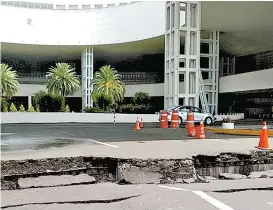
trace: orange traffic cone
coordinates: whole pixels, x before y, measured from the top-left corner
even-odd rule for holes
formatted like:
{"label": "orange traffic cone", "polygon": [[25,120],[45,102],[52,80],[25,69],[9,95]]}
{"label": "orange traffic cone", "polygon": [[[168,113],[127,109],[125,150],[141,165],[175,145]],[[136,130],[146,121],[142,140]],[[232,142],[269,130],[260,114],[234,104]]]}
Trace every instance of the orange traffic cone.
{"label": "orange traffic cone", "polygon": [[203,121],[202,119],[198,128],[197,126],[196,133],[196,138],[199,139],[205,139],[206,138],[205,129],[203,122]]}
{"label": "orange traffic cone", "polygon": [[140,130],[139,120],[137,116],[136,122],[134,127],[134,131],[140,131],[141,129]]}
{"label": "orange traffic cone", "polygon": [[271,149],[269,145],[268,135],[266,122],[263,122],[263,126],[261,131],[259,144],[257,148],[260,149]]}
{"label": "orange traffic cone", "polygon": [[142,119],[142,117],[139,123],[140,128],[144,128],[144,123]]}

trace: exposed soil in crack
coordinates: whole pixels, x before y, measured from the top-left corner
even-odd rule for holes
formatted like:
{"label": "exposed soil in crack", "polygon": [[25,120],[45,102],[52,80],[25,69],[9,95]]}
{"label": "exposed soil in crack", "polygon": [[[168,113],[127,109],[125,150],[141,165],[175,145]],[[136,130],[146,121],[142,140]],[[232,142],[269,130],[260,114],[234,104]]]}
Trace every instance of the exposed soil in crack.
{"label": "exposed soil in crack", "polygon": [[139,197],[141,195],[137,195],[133,196],[119,198],[106,200],[95,200],[77,201],[62,201],[48,202],[30,203],[19,204],[13,205],[8,205],[0,207],[2,208],[2,209],[18,207],[24,206],[35,205],[43,205],[60,204],[83,204],[100,203],[113,203],[122,201],[130,199],[135,197]]}
{"label": "exposed soil in crack", "polygon": [[249,191],[273,191],[273,187],[266,187],[264,188],[252,188],[236,189],[220,190],[216,191],[212,191],[210,192],[225,193],[232,193],[236,192]]}

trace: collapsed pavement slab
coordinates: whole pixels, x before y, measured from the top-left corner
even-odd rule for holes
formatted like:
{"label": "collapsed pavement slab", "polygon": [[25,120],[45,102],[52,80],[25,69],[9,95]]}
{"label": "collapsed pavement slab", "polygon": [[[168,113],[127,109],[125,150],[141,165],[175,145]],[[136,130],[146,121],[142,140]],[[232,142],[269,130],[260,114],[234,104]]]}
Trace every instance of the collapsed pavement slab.
{"label": "collapsed pavement slab", "polygon": [[47,176],[75,175],[86,174],[94,178],[95,182],[114,182],[132,184],[184,183],[203,182],[209,182],[203,177],[207,176],[214,177],[218,179],[226,173],[235,174],[241,174],[240,178],[250,177],[251,173],[256,171],[273,170],[273,151],[262,151],[252,150],[249,154],[241,153],[220,153],[216,155],[198,155],[191,158],[173,159],[149,159],[96,157],[87,157],[83,156],[77,157],[67,157],[39,159],[15,160],[1,161],[1,184],[2,189],[19,189],[23,187],[18,184],[19,179]]}

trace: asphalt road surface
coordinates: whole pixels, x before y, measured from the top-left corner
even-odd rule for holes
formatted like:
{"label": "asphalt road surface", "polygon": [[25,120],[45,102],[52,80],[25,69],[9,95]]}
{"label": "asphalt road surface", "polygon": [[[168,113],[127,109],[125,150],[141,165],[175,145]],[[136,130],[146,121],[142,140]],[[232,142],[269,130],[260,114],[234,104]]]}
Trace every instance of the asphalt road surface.
{"label": "asphalt road surface", "polygon": [[164,185],[118,185],[111,183],[65,186],[56,186],[40,188],[33,188],[18,190],[2,191],[2,200],[1,204],[3,209],[18,210],[73,210],[77,209],[82,210],[175,210],[255,210],[260,209],[265,210],[269,210],[273,209],[273,184],[272,179],[255,179],[251,180],[214,181],[206,184],[186,184]]}
{"label": "asphalt road surface", "polygon": [[[4,151],[24,150],[28,149],[32,150],[43,149],[51,147],[61,147],[66,145],[87,143],[89,138],[90,139],[102,142],[140,141],[167,140],[188,140],[192,139],[188,136],[183,124],[180,129],[160,129],[158,124],[145,124],[145,128],[137,132],[133,130],[134,124],[82,124],[70,123],[68,124],[7,124],[1,125],[1,151],[6,152]],[[207,138],[213,139],[236,138],[240,138],[240,136],[215,134],[207,131]],[[74,140],[78,138],[82,140]]]}

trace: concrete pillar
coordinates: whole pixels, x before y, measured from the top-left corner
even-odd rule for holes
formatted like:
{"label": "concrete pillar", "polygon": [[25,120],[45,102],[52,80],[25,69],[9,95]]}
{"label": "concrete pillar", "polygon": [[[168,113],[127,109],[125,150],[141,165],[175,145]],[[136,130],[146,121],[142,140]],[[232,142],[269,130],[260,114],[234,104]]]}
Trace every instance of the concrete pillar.
{"label": "concrete pillar", "polygon": [[201,2],[188,2],[166,1],[166,14],[165,18],[166,22],[165,39],[165,67],[164,98],[164,106],[165,108],[176,105],[190,105],[199,107],[199,85],[200,63],[200,42],[201,20]]}
{"label": "concrete pillar", "polygon": [[209,77],[204,80],[204,84],[206,95],[207,93],[208,106],[209,112],[217,114],[218,112],[218,90],[219,68],[219,31],[215,31],[211,32],[203,32],[205,33],[207,38],[205,38],[201,39],[201,43],[208,46],[209,50],[208,52],[202,52],[200,55],[201,58],[208,59],[209,63],[209,64],[208,68],[201,68],[201,72],[205,72],[202,74],[207,74],[208,76]]}
{"label": "concrete pillar", "polygon": [[82,85],[82,110],[83,110],[88,107],[92,107],[93,105],[93,101],[91,97],[91,92],[92,94],[93,87],[91,84],[93,77],[93,47],[87,47],[82,51],[81,56],[81,65]]}
{"label": "concrete pillar", "polygon": [[28,109],[32,104],[32,96],[28,96]]}

